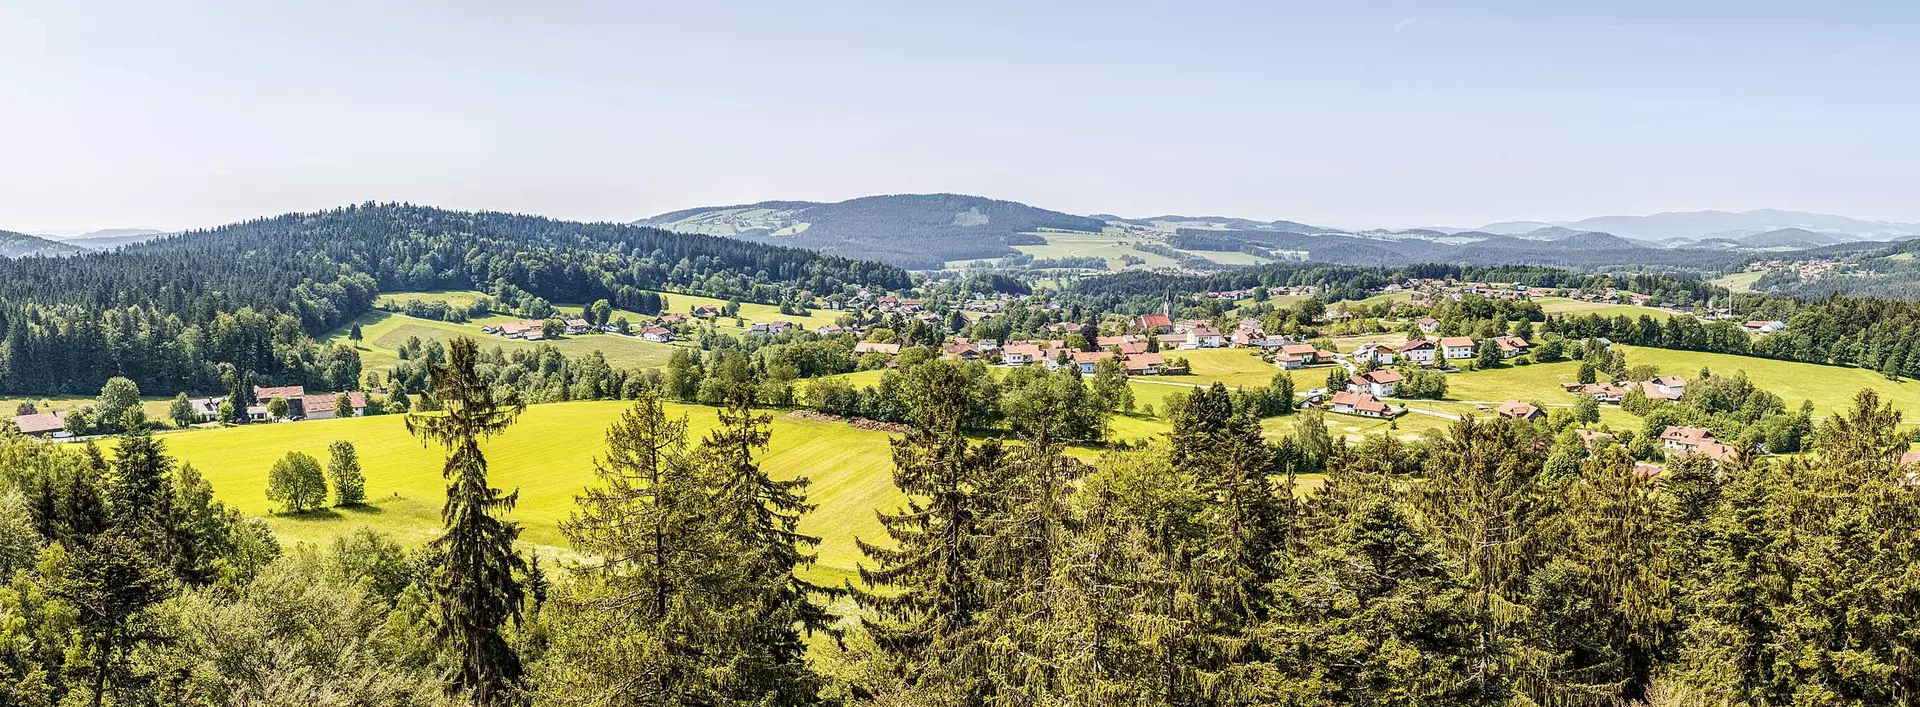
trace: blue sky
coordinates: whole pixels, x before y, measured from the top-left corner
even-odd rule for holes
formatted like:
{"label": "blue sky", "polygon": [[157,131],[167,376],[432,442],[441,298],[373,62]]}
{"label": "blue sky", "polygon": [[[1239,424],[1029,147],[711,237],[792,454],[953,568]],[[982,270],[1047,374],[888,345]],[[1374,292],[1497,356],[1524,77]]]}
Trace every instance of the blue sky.
{"label": "blue sky", "polygon": [[774,199],[834,200],[878,193],[951,191],[1005,198],[1073,212],[1220,214],[1352,226],[1456,225],[1674,210],[1781,208],[1920,222],[1920,3],[1539,3],[1117,2],[789,3],[227,2],[0,1],[0,229],[37,231],[128,226],[182,228],[375,199],[534,212],[567,218],[628,220],[682,207]]}

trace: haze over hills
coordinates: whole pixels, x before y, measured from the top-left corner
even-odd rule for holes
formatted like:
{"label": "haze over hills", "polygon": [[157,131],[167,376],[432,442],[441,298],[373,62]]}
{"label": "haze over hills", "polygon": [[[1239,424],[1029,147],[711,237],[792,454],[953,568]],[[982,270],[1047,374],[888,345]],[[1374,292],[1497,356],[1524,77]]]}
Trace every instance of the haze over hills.
{"label": "haze over hills", "polygon": [[[1446,227],[1346,230],[1287,220],[1263,220],[1220,215],[1124,217],[1110,213],[1080,216],[1009,201],[953,194],[869,196],[840,202],[777,201],[685,209],[636,221],[637,225],[789,245],[923,269],[943,267],[950,262],[1015,255],[1017,246],[1046,246],[1050,230],[1105,234],[1150,248],[1156,241],[1187,252],[1245,252],[1256,258],[1302,257],[1346,264],[1397,264],[1420,261],[1546,264],[1579,267],[1631,264],[1696,265],[1729,260],[1729,253],[1813,248],[1860,240],[1886,240],[1920,232],[1920,224],[1870,221],[1841,216],[1777,210],[1740,212],[1707,211],[1628,216],[1601,216],[1569,222],[1505,221],[1470,230]],[[1098,249],[1062,248],[1047,257],[1061,257]]]}
{"label": "haze over hills", "polygon": [[87,252],[83,247],[10,231],[0,231],[0,257],[14,258],[39,255],[48,256],[61,256]]}
{"label": "haze over hills", "polygon": [[115,228],[90,231],[68,238],[59,238],[61,242],[82,247],[91,250],[105,250],[147,241],[172,233],[167,231],[139,228]]}
{"label": "haze over hills", "polygon": [[1597,231],[1648,242],[1664,242],[1680,239],[1696,240],[1710,238],[1722,238],[1739,241],[1749,236],[1788,229],[1844,237],[1848,240],[1887,240],[1904,235],[1920,234],[1920,224],[1865,220],[1830,214],[1768,209],[1742,212],[1711,211],[1669,212],[1641,216],[1621,215],[1598,216],[1564,223],[1548,223],[1529,221],[1509,221],[1482,226],[1479,230],[1504,235],[1521,235],[1550,225],[1581,231]]}

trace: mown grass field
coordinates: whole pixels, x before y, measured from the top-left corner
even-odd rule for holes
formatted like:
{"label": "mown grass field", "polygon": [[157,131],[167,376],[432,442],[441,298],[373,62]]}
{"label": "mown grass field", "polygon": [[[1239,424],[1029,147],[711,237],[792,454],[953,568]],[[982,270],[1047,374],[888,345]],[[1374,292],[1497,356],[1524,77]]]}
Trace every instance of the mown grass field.
{"label": "mown grass field", "polygon": [[1765,271],[1747,271],[1731,274],[1710,280],[1710,284],[1724,287],[1733,292],[1746,292],[1751,291],[1753,283],[1766,274]]}
{"label": "mown grass field", "polygon": [[1644,314],[1657,319],[1664,319],[1675,315],[1670,312],[1655,308],[1632,305],[1613,304],[1589,302],[1558,297],[1542,297],[1535,300],[1545,312],[1560,314],[1597,314],[1610,317],[1621,315],[1636,317]]}
{"label": "mown grass field", "polygon": [[[445,484],[441,476],[444,450],[424,447],[406,432],[402,416],[380,416],[186,431],[162,436],[169,452],[204,472],[220,498],[248,514],[265,516],[284,542],[323,542],[362,525],[389,532],[409,543],[425,542],[438,534]],[[794,420],[774,411],[773,438],[762,464],[775,477],[808,476],[812,481],[808,498],[820,507],[806,516],[801,531],[823,536],[819,572],[830,576],[852,572],[859,555],[852,539],[883,537],[873,511],[897,507],[902,497],[893,486],[888,435],[841,424]],[[604,401],[531,405],[516,426],[483,444],[494,487],[521,492],[511,517],[525,526],[524,540],[546,553],[565,554],[567,543],[558,526],[573,510],[575,495],[594,482],[593,463],[604,448],[604,433],[629,403]],[[365,470],[370,507],[357,510],[333,510],[296,515],[268,515],[274,505],[265,497],[267,470],[288,451],[304,452],[326,463],[328,445],[337,439],[354,443]],[[713,408],[672,404],[671,415],[687,415],[696,440],[717,423]]]}
{"label": "mown grass field", "polygon": [[[398,362],[398,352],[410,338],[417,337],[423,342],[444,341],[463,336],[477,339],[484,351],[497,347],[510,351],[534,348],[542,344],[550,344],[569,357],[579,357],[599,350],[614,368],[645,368],[665,365],[676,345],[650,342],[636,338],[610,334],[588,334],[536,342],[517,340],[486,334],[480,330],[483,325],[500,321],[514,321],[509,317],[495,316],[459,324],[418,318],[382,311],[371,311],[354,320],[362,327],[363,340],[354,346],[360,353],[363,371],[385,370]],[[325,343],[354,343],[346,338],[351,325],[324,338]]]}

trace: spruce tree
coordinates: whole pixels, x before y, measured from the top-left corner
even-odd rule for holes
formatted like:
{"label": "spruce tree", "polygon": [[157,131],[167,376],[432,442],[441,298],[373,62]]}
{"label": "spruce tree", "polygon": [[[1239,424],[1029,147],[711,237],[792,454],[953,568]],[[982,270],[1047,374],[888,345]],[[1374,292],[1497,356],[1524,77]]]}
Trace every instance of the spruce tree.
{"label": "spruce tree", "polygon": [[1528,425],[1515,421],[1478,422],[1470,416],[1452,426],[1449,434],[1436,445],[1427,468],[1429,476],[1417,498],[1417,507],[1459,570],[1472,627],[1467,637],[1466,661],[1452,689],[1495,697],[1510,694],[1519,666],[1535,659],[1524,642],[1526,612],[1522,602],[1531,572],[1544,562],[1539,545],[1551,509],[1536,478],[1544,463]]}
{"label": "spruce tree", "polygon": [[975,448],[960,431],[967,404],[963,374],[957,366],[936,360],[913,368],[912,427],[904,436],[891,440],[895,485],[908,495],[905,509],[878,514],[892,547],[855,538],[867,561],[859,570],[864,589],[847,585],[862,612],[862,626],[886,659],[907,700],[925,702],[944,700],[963,703],[979,698],[986,688],[979,645],[966,639],[982,606],[978,561],[982,521],[992,510],[989,505],[991,474],[1000,467],[1001,447],[990,441]]}
{"label": "spruce tree", "polygon": [[701,473],[687,449],[687,420],[669,418],[657,392],[649,389],[608,429],[606,454],[595,463],[596,484],[577,497],[578,508],[561,526],[576,551],[590,559],[582,566],[580,579],[568,585],[554,605],[555,646],[544,667],[543,688],[562,698],[596,698],[612,705],[671,705],[708,703],[716,699],[711,671],[720,656],[714,645],[721,630],[706,599],[729,571]]}
{"label": "spruce tree", "polygon": [[523,668],[519,655],[502,633],[506,623],[520,618],[525,591],[517,575],[526,571],[526,561],[514,546],[521,530],[517,523],[498,518],[517,502],[517,492],[504,493],[487,485],[488,464],[478,447],[480,440],[506,430],[524,409],[515,391],[497,395],[490,382],[477,373],[478,348],[473,339],[462,337],[452,340],[444,363],[432,365],[433,396],[440,410],[408,415],[406,425],[412,435],[449,449],[443,475],[451,481],[442,516],[447,531],[429,546],[443,558],[430,581],[441,615],[435,627],[435,639],[458,656],[458,670],[448,685],[449,694],[464,693],[474,704],[486,706],[516,704],[521,698]]}
{"label": "spruce tree", "polygon": [[771,437],[770,416],[752,411],[752,395],[744,389],[719,414],[719,425],[700,443],[699,454],[711,495],[714,530],[719,533],[729,590],[716,610],[728,614],[720,620],[730,633],[722,653],[729,656],[721,692],[732,702],[771,706],[813,704],[823,680],[808,667],[800,631],[839,634],[826,602],[840,593],[799,578],[795,572],[814,563],[819,538],[796,531],[802,515],[813,508],[804,495],[810,480],[801,477],[775,481],[761,468],[754,455],[764,452]]}

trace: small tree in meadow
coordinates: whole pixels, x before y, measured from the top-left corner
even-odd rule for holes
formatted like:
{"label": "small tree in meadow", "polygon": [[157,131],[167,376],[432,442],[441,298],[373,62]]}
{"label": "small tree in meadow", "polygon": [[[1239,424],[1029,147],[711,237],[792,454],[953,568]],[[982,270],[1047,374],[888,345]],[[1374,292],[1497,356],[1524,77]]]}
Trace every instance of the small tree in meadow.
{"label": "small tree in meadow", "polygon": [[169,406],[169,417],[176,427],[185,428],[198,421],[193,406],[186,393],[181,392],[174,397]]}
{"label": "small tree in meadow", "polygon": [[277,420],[287,418],[290,413],[290,406],[286,399],[282,398],[271,398],[266,405],[268,414],[273,418]]}
{"label": "small tree in meadow", "polygon": [[356,450],[352,443],[344,440],[336,440],[330,446],[330,459],[327,470],[333,487],[337,506],[355,506],[363,504],[365,500],[365,479],[358,459]]}
{"label": "small tree in meadow", "polygon": [[298,452],[289,452],[270,469],[267,491],[268,500],[281,504],[283,510],[295,513],[300,513],[325,505],[327,493],[326,481],[320,463],[311,456]]}

